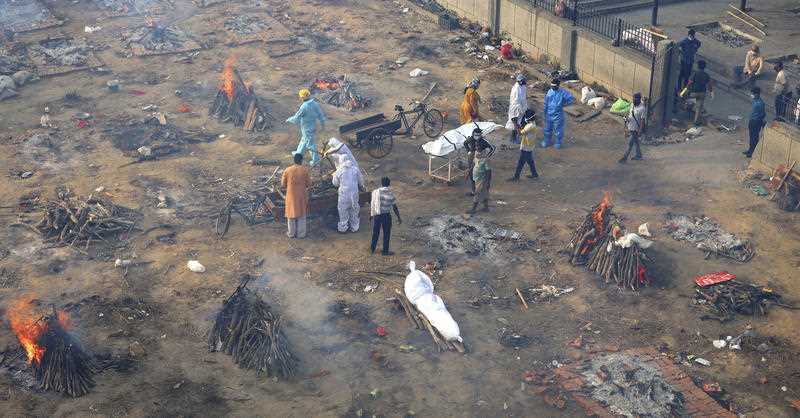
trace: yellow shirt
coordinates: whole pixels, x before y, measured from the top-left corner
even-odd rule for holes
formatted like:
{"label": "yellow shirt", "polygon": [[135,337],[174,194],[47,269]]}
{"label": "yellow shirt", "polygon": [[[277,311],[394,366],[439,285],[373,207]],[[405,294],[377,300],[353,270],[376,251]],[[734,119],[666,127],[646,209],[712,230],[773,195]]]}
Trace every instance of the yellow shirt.
{"label": "yellow shirt", "polygon": [[528,122],[520,131],[520,140],[521,138],[520,147],[520,151],[534,151],[536,131],[537,129],[534,123]]}

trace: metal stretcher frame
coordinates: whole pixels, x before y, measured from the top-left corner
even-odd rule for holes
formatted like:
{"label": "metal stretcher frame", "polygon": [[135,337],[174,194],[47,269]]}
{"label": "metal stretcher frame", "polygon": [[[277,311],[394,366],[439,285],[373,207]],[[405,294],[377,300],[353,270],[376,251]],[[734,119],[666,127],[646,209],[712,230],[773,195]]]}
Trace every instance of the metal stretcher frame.
{"label": "metal stretcher frame", "polygon": [[445,136],[442,137],[454,147],[454,151],[445,156],[439,156],[428,154],[428,173],[431,178],[440,180],[445,182],[449,185],[453,184],[458,179],[464,177],[466,170],[459,167],[469,167],[465,159],[466,156],[462,148],[460,149]]}

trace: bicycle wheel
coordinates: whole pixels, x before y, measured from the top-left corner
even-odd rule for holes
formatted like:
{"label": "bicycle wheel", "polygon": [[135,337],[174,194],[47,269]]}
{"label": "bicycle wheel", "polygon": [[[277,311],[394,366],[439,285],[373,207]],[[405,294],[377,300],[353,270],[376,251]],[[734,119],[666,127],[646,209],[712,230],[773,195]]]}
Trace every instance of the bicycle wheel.
{"label": "bicycle wheel", "polygon": [[443,127],[444,122],[442,113],[436,109],[429,109],[423,116],[423,130],[429,138],[436,138],[442,133]]}
{"label": "bicycle wheel", "polygon": [[218,237],[222,239],[227,232],[230,226],[232,206],[229,204],[222,209],[220,211],[215,222],[215,231]]}
{"label": "bicycle wheel", "polygon": [[379,128],[374,130],[370,135],[367,146],[367,153],[374,158],[379,159],[385,157],[390,153],[393,146],[393,139],[392,135],[384,130]]}

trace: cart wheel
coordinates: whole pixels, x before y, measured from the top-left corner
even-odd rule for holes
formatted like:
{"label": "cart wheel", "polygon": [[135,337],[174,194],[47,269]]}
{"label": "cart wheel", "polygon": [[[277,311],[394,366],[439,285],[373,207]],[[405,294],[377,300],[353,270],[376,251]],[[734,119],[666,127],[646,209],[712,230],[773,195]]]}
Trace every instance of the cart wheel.
{"label": "cart wheel", "polygon": [[391,152],[393,144],[393,138],[391,134],[382,129],[379,128],[372,131],[368,140],[367,149],[368,154],[374,158],[379,159],[385,157]]}
{"label": "cart wheel", "polygon": [[423,119],[423,129],[426,135],[430,138],[437,138],[441,133],[443,129],[444,119],[442,114],[439,110],[435,109],[430,109],[424,114]]}
{"label": "cart wheel", "polygon": [[230,225],[232,208],[231,205],[226,205],[220,212],[217,217],[215,224],[215,231],[218,237],[222,239],[227,232]]}

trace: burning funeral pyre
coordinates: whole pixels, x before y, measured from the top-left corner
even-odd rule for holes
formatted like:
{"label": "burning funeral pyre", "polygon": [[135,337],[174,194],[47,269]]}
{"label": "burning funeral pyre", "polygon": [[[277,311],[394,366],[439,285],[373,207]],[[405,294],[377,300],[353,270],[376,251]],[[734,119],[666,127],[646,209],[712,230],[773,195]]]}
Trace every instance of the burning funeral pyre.
{"label": "burning funeral pyre", "polygon": [[209,109],[209,116],[215,117],[223,122],[232,122],[236,126],[241,126],[247,131],[262,131],[271,126],[271,116],[262,108],[251,86],[246,85],[238,72],[234,67],[235,60],[229,57],[225,63],[217,94]]}
{"label": "burning funeral pyre", "polygon": [[12,328],[27,356],[28,363],[32,368],[35,378],[41,389],[61,392],[73,397],[78,397],[87,393],[94,384],[93,377],[97,370],[93,358],[85,351],[76,337],[70,333],[70,322],[65,312],[53,310],[51,314],[39,317],[32,312],[30,300],[20,300],[10,307],[8,314]]}
{"label": "burning funeral pyre", "polygon": [[217,317],[208,342],[210,351],[220,351],[229,354],[240,367],[254,370],[258,373],[287,379],[295,375],[298,360],[290,350],[289,343],[281,328],[282,324],[280,316],[272,312],[267,304],[253,291],[246,287],[252,276],[245,276],[232,295],[223,302],[223,306]]}
{"label": "burning funeral pyre", "polygon": [[651,280],[647,272],[646,262],[650,261],[644,250],[649,247],[652,243],[633,233],[625,233],[625,229],[621,221],[613,212],[609,194],[606,192],[602,201],[593,208],[576,230],[566,249],[571,264],[586,266],[587,270],[594,272],[601,276],[607,283],[614,282],[620,287],[636,290],[640,287],[649,285]]}
{"label": "burning funeral pyre", "polygon": [[110,201],[89,195],[84,201],[74,196],[68,191],[63,191],[58,193],[57,199],[47,202],[44,206],[44,212],[42,218],[34,227],[41,235],[46,242],[54,242],[60,245],[84,245],[88,248],[91,241],[103,241],[124,232],[129,232],[134,228],[136,213],[132,210],[115,205]]}
{"label": "burning funeral pyre", "polygon": [[314,81],[310,89],[314,92],[320,92],[319,101],[338,107],[342,107],[350,111],[354,111],[367,108],[371,104],[371,100],[360,93],[356,87],[354,82],[348,80],[347,75],[340,76],[342,77],[328,76],[318,78]]}

